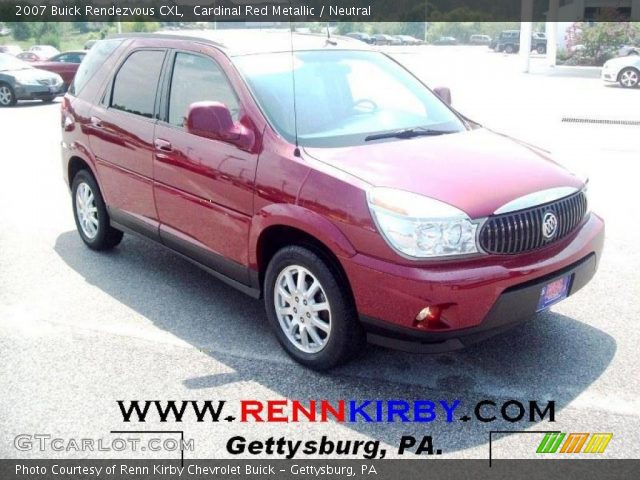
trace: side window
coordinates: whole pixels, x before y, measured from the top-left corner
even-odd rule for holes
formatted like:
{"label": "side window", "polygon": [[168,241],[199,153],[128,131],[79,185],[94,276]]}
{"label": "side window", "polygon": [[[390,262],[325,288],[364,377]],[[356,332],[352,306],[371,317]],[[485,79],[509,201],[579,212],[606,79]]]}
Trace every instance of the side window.
{"label": "side window", "polygon": [[84,60],[81,64],[74,78],[74,80],[69,90],[69,94],[77,95],[89,81],[100,67],[122,42],[122,39],[110,39],[97,42],[89,52]]}
{"label": "side window", "polygon": [[149,118],[153,118],[157,86],[165,54],[165,51],[144,50],[134,52],[127,58],[117,74],[114,81],[110,106],[112,108],[135,114]]}
{"label": "side window", "polygon": [[173,126],[184,127],[189,104],[200,101],[217,101],[225,104],[231,112],[233,120],[237,120],[239,108],[239,104],[236,96],[226,77],[220,68],[212,59],[198,55],[183,53],[176,53],[171,83],[169,101],[169,115],[168,122]]}

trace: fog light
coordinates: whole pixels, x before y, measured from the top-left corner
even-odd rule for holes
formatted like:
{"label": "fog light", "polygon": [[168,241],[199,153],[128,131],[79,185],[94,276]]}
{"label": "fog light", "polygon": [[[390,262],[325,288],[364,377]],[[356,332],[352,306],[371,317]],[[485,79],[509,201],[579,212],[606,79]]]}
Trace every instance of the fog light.
{"label": "fog light", "polygon": [[424,322],[425,320],[428,322],[434,322],[439,321],[440,317],[441,311],[440,307],[434,306],[427,306],[420,311],[416,317],[416,322]]}

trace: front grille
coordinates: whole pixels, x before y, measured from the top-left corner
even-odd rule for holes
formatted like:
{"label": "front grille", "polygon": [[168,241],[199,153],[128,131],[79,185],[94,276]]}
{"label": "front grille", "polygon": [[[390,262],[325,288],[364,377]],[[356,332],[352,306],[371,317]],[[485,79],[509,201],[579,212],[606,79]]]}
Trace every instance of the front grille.
{"label": "front grille", "polygon": [[[587,200],[584,192],[578,192],[565,198],[549,203],[531,208],[489,217],[481,229],[479,236],[480,245],[486,252],[496,254],[514,254],[534,250],[554,242],[566,236],[577,227],[585,215],[587,208]],[[543,221],[550,211],[556,217],[557,222],[554,234],[546,238],[543,231],[544,226]]]}

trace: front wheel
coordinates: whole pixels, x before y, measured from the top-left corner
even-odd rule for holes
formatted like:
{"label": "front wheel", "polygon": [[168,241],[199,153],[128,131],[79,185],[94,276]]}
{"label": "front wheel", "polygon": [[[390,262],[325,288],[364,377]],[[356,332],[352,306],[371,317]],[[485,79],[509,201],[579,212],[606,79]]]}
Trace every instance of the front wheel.
{"label": "front wheel", "polygon": [[361,350],[365,342],[365,336],[346,283],[331,263],[309,249],[298,246],[290,246],[279,250],[270,261],[265,277],[264,290],[267,315],[281,345],[294,360],[314,370],[326,370],[349,361]]}
{"label": "front wheel", "polygon": [[619,82],[622,87],[627,88],[632,88],[637,86],[640,80],[640,72],[634,68],[625,68],[620,72],[619,77]]}
{"label": "front wheel", "polygon": [[94,250],[106,250],[114,247],[122,241],[123,233],[111,227],[106,206],[96,181],[88,171],[82,169],[74,178],[72,184],[72,202],[76,226],[82,240],[90,248]]}
{"label": "front wheel", "polygon": [[0,107],[6,107],[15,105],[17,100],[13,88],[9,85],[5,83],[0,83]]}

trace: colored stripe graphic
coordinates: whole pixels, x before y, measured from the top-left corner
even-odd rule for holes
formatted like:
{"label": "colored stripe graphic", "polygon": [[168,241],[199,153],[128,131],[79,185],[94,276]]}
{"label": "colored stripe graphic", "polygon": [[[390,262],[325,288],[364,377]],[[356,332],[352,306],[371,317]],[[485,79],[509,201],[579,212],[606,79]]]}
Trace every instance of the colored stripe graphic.
{"label": "colored stripe graphic", "polygon": [[572,433],[567,436],[567,438],[560,451],[560,453],[580,453],[583,446],[589,436],[589,433]]}
{"label": "colored stripe graphic", "polygon": [[[583,453],[600,454],[604,452],[613,436],[613,433],[604,433],[600,432],[591,434],[582,432],[566,434],[561,432],[547,432],[537,448],[536,453],[543,454],[552,454],[556,453],[571,454]],[[563,445],[558,452],[558,450],[561,444]],[[586,442],[586,448],[582,449]],[[562,443],[565,438],[566,435],[566,440]]]}
{"label": "colored stripe graphic", "polygon": [[608,445],[613,435],[612,433],[594,433],[591,438],[583,452],[586,453],[603,453]]}
{"label": "colored stripe graphic", "polygon": [[565,433],[547,433],[538,447],[535,453],[556,453],[556,452],[565,436]]}

